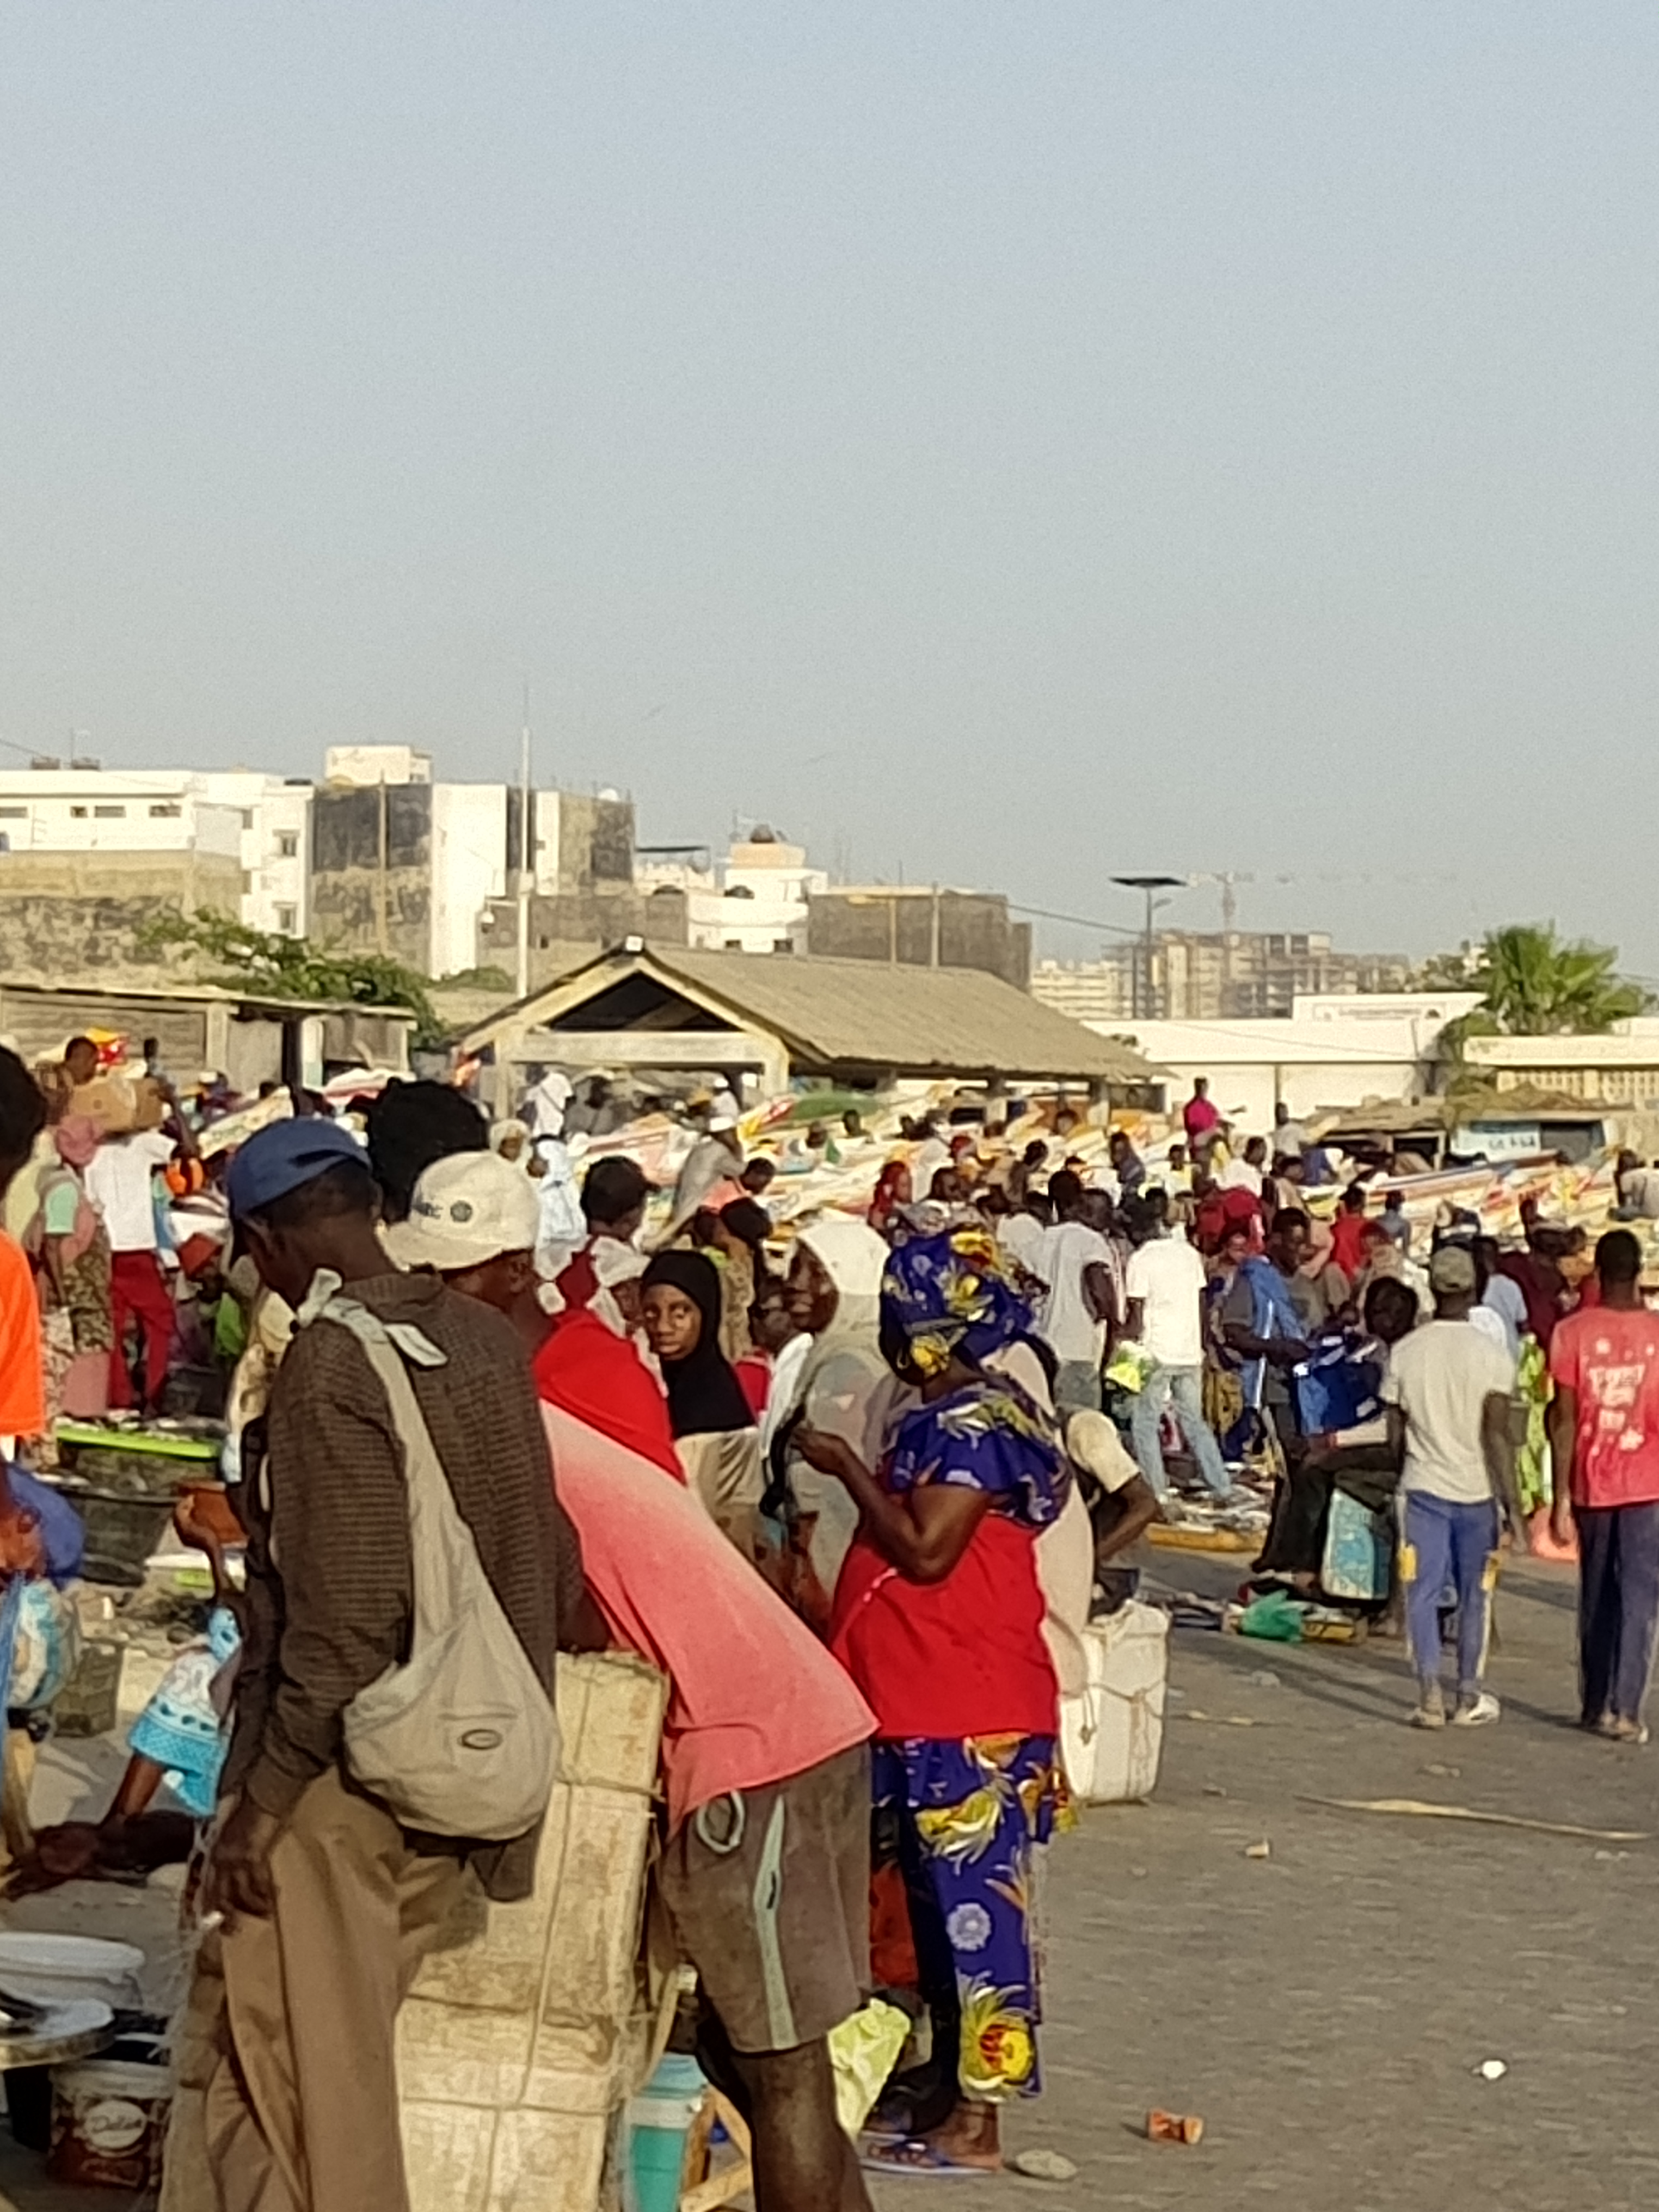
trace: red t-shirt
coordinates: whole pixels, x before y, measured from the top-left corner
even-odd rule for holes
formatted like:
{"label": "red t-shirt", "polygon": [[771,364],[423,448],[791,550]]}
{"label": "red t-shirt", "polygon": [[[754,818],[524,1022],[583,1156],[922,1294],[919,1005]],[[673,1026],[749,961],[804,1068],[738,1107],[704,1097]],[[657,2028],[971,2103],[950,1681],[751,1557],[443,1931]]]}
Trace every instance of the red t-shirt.
{"label": "red t-shirt", "polygon": [[683,1485],[686,1478],[673,1442],[665,1395],[629,1340],[619,1337],[599,1316],[584,1310],[562,1314],[531,1364],[540,1396],[652,1462]]}
{"label": "red t-shirt", "polygon": [[1183,1121],[1188,1138],[1195,1142],[1216,1127],[1221,1119],[1220,1112],[1209,1099],[1194,1097],[1188,1100],[1183,1109]]}
{"label": "red t-shirt", "polygon": [[1574,1503],[1594,1508],[1659,1501],[1659,1315],[1603,1306],[1577,1312],[1556,1323],[1550,1348],[1551,1373],[1556,1383],[1577,1393],[1577,1431],[1571,1493]]}

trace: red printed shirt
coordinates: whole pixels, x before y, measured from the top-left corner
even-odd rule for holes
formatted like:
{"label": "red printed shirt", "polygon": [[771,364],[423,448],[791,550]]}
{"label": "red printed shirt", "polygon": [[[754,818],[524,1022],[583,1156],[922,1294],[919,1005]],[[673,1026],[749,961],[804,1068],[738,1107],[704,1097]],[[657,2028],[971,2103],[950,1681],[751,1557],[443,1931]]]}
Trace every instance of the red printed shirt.
{"label": "red printed shirt", "polygon": [[1577,1432],[1571,1491],[1574,1503],[1593,1508],[1659,1501],[1659,1315],[1600,1307],[1579,1311],[1556,1324],[1551,1347],[1551,1371],[1555,1382],[1577,1393]]}

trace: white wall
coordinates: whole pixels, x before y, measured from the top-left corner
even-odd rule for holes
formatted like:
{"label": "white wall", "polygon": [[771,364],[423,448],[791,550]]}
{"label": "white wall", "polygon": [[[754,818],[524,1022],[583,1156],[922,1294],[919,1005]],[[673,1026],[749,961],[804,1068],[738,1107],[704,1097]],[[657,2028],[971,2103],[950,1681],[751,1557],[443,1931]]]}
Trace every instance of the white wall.
{"label": "white wall", "polygon": [[1235,1121],[1248,1133],[1266,1134],[1272,1129],[1275,1102],[1282,1099],[1297,1116],[1361,1104],[1370,1099],[1401,1100],[1421,1094],[1429,1082],[1429,1061],[1401,1047],[1400,1032],[1391,1026],[1373,1036],[1361,1024],[1356,1036],[1335,1024],[1267,1019],[1086,1023],[1099,1033],[1129,1036],[1152,1062],[1170,1071],[1166,1091],[1171,1112],[1177,1115],[1197,1075],[1209,1078],[1211,1098],[1225,1118]]}
{"label": "white wall", "polygon": [[212,803],[239,810],[239,849],[246,881],[240,918],[251,927],[276,934],[305,935],[308,924],[309,848],[312,787],[246,770],[204,771],[195,780]]}
{"label": "white wall", "polygon": [[432,913],[429,972],[434,978],[463,971],[477,964],[477,918],[488,900],[507,895],[507,787],[502,784],[437,784],[433,787]]}
{"label": "white wall", "polygon": [[[306,923],[311,788],[250,770],[34,770],[0,769],[0,827],[13,850],[159,852],[192,850],[239,859],[248,886],[240,899],[240,919],[257,928],[303,933]],[[284,838],[293,840],[293,853],[283,852]]]}

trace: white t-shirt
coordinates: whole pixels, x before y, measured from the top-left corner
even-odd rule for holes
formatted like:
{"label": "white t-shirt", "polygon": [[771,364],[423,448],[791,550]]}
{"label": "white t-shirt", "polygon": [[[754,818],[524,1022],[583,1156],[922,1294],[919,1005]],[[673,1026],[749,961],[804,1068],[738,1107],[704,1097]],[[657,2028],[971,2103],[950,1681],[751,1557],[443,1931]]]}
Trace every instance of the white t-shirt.
{"label": "white t-shirt", "polygon": [[88,1195],[102,1213],[113,1253],[155,1251],[158,1249],[152,1194],[152,1179],[155,1170],[173,1157],[174,1141],[157,1130],[102,1141],[84,1172]]}
{"label": "white t-shirt", "polygon": [[1128,1300],[1143,1302],[1141,1343],[1151,1358],[1162,1366],[1186,1369],[1201,1366],[1203,1355],[1200,1301],[1207,1278],[1202,1259],[1185,1237],[1159,1237],[1135,1249],[1128,1262],[1126,1289]]}
{"label": "white t-shirt", "polygon": [[1107,1325],[1095,1319],[1084,1290],[1084,1273],[1096,1263],[1110,1268],[1112,1255],[1105,1236],[1079,1221],[1058,1223],[1042,1232],[1034,1273],[1050,1286],[1039,1323],[1041,1333],[1059,1360],[1065,1363],[1099,1362],[1104,1354]]}
{"label": "white t-shirt", "polygon": [[1394,1347],[1382,1390],[1385,1403],[1401,1408],[1406,1425],[1402,1490],[1425,1493],[1460,1504],[1485,1503],[1493,1495],[1481,1439],[1482,1413],[1488,1395],[1509,1396],[1514,1385],[1514,1366],[1500,1344],[1469,1322],[1435,1320],[1421,1326]]}
{"label": "white t-shirt", "polygon": [[996,1234],[998,1242],[1003,1250],[1033,1275],[1041,1275],[1038,1260],[1044,1235],[1042,1224],[1030,1212],[1020,1211],[1004,1217],[998,1225]]}

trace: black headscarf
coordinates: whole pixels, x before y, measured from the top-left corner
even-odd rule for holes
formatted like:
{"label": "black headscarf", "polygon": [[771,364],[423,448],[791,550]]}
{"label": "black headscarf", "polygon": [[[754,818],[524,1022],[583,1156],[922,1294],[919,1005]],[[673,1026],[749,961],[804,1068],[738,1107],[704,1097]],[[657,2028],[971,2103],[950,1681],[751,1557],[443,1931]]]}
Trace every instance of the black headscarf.
{"label": "black headscarf", "polygon": [[656,1284],[671,1285],[696,1305],[702,1322],[696,1344],[685,1358],[662,1363],[672,1434],[677,1437],[707,1433],[721,1433],[753,1427],[754,1417],[732,1367],[720,1349],[720,1282],[714,1263],[699,1252],[672,1249],[655,1255],[641,1280],[641,1295]]}

